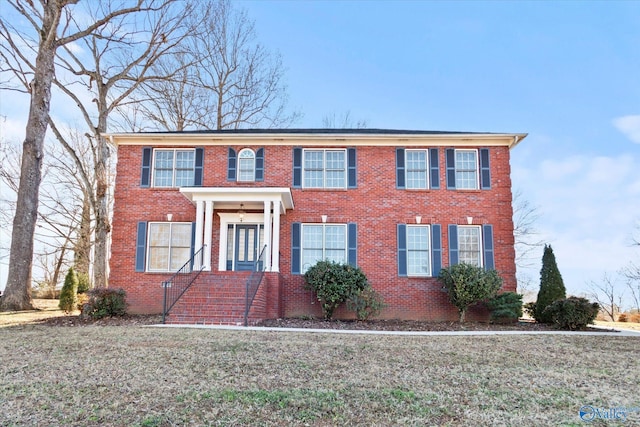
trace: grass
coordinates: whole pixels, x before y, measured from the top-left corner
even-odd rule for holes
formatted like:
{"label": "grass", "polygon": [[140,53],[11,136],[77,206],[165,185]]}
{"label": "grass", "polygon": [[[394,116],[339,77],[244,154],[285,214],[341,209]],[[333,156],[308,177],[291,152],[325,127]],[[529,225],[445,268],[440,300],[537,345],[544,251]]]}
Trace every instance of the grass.
{"label": "grass", "polygon": [[[128,326],[49,327],[31,324],[0,328],[0,425],[139,426],[206,425],[218,426],[345,425],[511,425],[516,426],[583,425],[577,413],[582,405],[640,407],[636,391],[640,380],[639,338],[600,336],[486,336],[466,337],[386,336],[148,328]],[[626,425],[640,425],[640,414],[630,414]]]}

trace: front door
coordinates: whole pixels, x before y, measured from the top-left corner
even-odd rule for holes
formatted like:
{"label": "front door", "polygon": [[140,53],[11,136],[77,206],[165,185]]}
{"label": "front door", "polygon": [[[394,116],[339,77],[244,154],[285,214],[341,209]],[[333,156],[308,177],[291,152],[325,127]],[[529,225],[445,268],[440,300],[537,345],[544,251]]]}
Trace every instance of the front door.
{"label": "front door", "polygon": [[235,248],[235,271],[252,271],[257,257],[258,237],[258,225],[236,225]]}

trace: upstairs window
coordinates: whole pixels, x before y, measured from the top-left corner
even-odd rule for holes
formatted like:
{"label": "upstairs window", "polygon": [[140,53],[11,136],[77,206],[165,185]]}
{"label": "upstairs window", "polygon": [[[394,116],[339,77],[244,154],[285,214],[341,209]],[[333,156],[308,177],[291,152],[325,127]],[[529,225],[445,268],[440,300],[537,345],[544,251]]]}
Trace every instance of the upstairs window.
{"label": "upstairs window", "polygon": [[195,177],[195,150],[177,150],[154,149],[153,174],[153,186],[169,188],[174,187],[193,186]]}
{"label": "upstairs window", "polygon": [[490,152],[488,148],[472,149],[455,149],[451,148],[446,150],[446,167],[447,171],[446,178],[448,190],[449,189],[478,190],[476,189],[491,190],[491,181]]}
{"label": "upstairs window", "polygon": [[238,181],[249,182],[255,180],[255,171],[256,157],[254,152],[250,149],[242,149],[238,155]]}
{"label": "upstairs window", "polygon": [[457,189],[478,189],[478,171],[477,150],[455,150],[455,185]]}
{"label": "upstairs window", "polygon": [[346,188],[346,150],[303,150],[303,187],[308,188]]}
{"label": "upstairs window", "polygon": [[428,189],[428,159],[427,150],[405,150],[406,162],[406,189]]}

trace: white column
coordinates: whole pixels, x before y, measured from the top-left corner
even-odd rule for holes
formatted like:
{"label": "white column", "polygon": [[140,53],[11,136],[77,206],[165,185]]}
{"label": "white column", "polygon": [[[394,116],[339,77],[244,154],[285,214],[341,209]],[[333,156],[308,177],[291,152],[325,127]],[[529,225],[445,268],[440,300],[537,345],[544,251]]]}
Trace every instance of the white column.
{"label": "white column", "polygon": [[203,262],[206,271],[210,271],[211,269],[212,238],[213,209],[213,201],[208,200],[204,203],[206,207],[205,212],[204,237],[204,245],[206,245],[204,253],[204,262]]}
{"label": "white column", "polygon": [[[203,243],[204,214],[204,201],[197,200],[196,203],[196,226],[194,247],[197,252],[202,247]],[[194,267],[201,267],[203,262],[203,252],[200,252],[200,255],[194,261]]]}
{"label": "white column", "polygon": [[271,251],[272,256],[271,269],[272,272],[279,272],[279,256],[280,220],[280,201],[276,200],[273,204],[273,237],[272,239],[273,243],[271,248],[272,252]]}
{"label": "white column", "polygon": [[[271,201],[264,201],[264,214],[263,218],[264,228],[264,242],[263,242],[266,246],[265,251],[263,256],[264,270],[266,271],[270,271],[271,265],[270,259],[271,245]],[[262,250],[262,246],[261,248],[258,250]]]}

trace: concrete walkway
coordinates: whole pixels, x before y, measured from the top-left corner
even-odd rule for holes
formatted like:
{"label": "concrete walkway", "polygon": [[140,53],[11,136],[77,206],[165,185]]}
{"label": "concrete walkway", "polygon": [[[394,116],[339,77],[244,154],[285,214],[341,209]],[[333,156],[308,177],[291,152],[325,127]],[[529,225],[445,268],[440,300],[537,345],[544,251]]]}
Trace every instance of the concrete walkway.
{"label": "concrete walkway", "polygon": [[606,330],[608,332],[560,331],[447,331],[443,332],[439,331],[390,331],[368,330],[328,329],[294,328],[268,327],[249,327],[225,325],[169,325],[157,324],[148,327],[207,329],[238,331],[259,331],[282,332],[341,334],[395,335],[414,336],[484,336],[507,335],[569,335],[631,337],[640,338],[640,331],[624,330],[612,330],[604,327],[592,326],[594,328]]}

